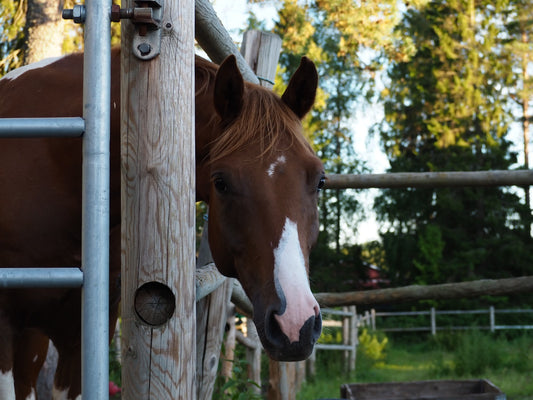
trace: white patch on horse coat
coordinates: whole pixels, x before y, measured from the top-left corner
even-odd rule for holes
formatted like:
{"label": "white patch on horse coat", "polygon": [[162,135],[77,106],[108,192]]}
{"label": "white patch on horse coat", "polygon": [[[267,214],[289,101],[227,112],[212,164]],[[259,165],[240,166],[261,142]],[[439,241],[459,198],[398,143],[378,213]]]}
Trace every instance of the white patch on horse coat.
{"label": "white patch on horse coat", "polygon": [[287,217],[285,223],[283,230],[278,246],[274,251],[274,279],[279,285],[286,302],[286,307],[282,315],[275,315],[281,329],[289,339],[291,343],[299,341],[300,334],[300,330],[306,321],[310,318],[318,314],[319,306],[310,289],[304,258],[300,244],[297,226],[298,225]]}
{"label": "white patch on horse coat", "polygon": [[52,58],[47,58],[37,62],[18,68],[12,71],[11,71],[1,79],[14,80],[19,77],[26,72],[30,70],[44,67],[58,60],[63,57],[50,57]]}
{"label": "white patch on horse coat", "polygon": [[275,170],[278,165],[283,164],[286,162],[286,159],[284,155],[281,155],[280,157],[268,167],[267,172],[268,176],[271,177],[274,175]]}
{"label": "white patch on horse coat", "polygon": [[6,372],[0,372],[0,399],[5,400],[16,400],[15,393],[13,373],[11,370]]}
{"label": "white patch on horse coat", "polygon": [[38,355],[36,354],[33,359],[32,361],[33,363],[37,362],[38,358]]}
{"label": "white patch on horse coat", "polygon": [[32,387],[31,393],[27,396],[25,400],[36,400],[36,396],[35,391]]}
{"label": "white patch on horse coat", "polygon": [[68,394],[69,388],[63,389],[56,388],[55,384],[52,390],[52,399],[55,400],[68,400]]}

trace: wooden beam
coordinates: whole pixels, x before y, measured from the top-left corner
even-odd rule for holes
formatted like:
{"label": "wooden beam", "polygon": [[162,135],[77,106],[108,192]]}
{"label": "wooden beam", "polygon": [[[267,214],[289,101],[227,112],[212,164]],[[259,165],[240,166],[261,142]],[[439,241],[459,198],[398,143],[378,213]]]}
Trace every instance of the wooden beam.
{"label": "wooden beam", "polygon": [[224,59],[231,54],[235,55],[237,60],[237,64],[245,80],[254,83],[259,84],[259,80],[244,59],[220,20],[216,14],[209,0],[195,0],[195,36],[198,43],[214,63],[221,64]]}
{"label": "wooden beam", "polygon": [[477,297],[485,295],[505,295],[528,292],[533,292],[533,276],[524,276],[524,277],[500,279],[496,280],[480,280],[467,282],[430,285],[415,285],[397,288],[382,289],[352,292],[334,293],[316,293],[315,296],[320,305],[324,307],[329,307],[351,305],[365,305],[394,304],[400,302],[415,301],[431,299],[439,300]]}
{"label": "wooden beam", "polygon": [[381,188],[438,187],[481,186],[526,186],[533,185],[533,170],[518,170],[514,171],[497,170],[493,171],[481,171],[461,172],[457,171],[449,172],[392,173],[376,174],[327,174],[326,189],[340,189],[353,188],[357,189],[366,188]]}
{"label": "wooden beam", "polygon": [[[194,125],[194,4],[192,0],[167,0],[164,5],[160,56],[148,61],[141,61],[132,54],[133,24],[127,21],[122,23],[122,89],[121,93],[122,135],[121,139],[122,167],[122,352],[123,399],[194,399],[196,395],[195,380],[196,360],[194,259],[195,255],[195,201]],[[135,7],[133,0],[127,0],[123,7]]]}

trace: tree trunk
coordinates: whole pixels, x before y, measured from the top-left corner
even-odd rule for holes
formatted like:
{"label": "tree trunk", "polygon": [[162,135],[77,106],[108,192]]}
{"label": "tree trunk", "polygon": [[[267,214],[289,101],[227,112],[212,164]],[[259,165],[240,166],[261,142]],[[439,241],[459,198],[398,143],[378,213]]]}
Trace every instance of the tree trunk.
{"label": "tree trunk", "polygon": [[60,56],[62,53],[62,47],[64,36],[64,24],[61,15],[63,4],[63,0],[28,0],[28,4],[26,18],[25,32],[26,36],[25,55],[24,62],[28,64],[50,57]]}
{"label": "tree trunk", "polygon": [[[525,88],[529,78],[528,68],[529,62],[529,57],[527,52],[523,54],[522,65],[522,77],[524,88],[524,94],[522,100],[523,126],[524,158],[524,165],[525,169],[529,169],[529,108],[528,110],[529,103],[528,92]],[[530,235],[531,233],[531,204],[530,199],[529,186],[524,186],[525,196],[525,201],[527,212],[526,226]],[[522,43],[527,44],[528,42],[528,33],[524,30],[521,35]]]}

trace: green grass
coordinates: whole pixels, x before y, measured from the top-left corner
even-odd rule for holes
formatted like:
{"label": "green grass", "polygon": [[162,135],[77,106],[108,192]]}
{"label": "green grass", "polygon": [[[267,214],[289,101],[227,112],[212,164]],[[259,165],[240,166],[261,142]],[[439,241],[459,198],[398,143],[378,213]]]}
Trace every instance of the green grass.
{"label": "green grass", "polygon": [[[361,343],[358,350],[356,371],[348,375],[342,369],[342,356],[340,352],[330,351],[318,351],[317,356],[317,376],[303,385],[297,398],[301,400],[310,400],[339,397],[340,385],[344,383],[354,383],[410,381],[437,379],[488,379],[502,390],[507,396],[507,400],[533,400],[533,334],[512,333],[506,335],[475,331],[457,333],[441,333],[434,338],[429,335],[414,335],[399,337],[388,336],[386,345],[380,354],[379,349],[365,353],[365,343]],[[384,335],[380,334],[376,343],[383,343]]]}

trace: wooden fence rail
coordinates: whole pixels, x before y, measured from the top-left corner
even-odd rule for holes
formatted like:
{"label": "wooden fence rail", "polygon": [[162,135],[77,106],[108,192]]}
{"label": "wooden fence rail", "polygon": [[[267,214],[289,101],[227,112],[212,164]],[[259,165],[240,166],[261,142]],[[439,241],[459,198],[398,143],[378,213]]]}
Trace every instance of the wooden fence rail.
{"label": "wooden fence rail", "polygon": [[441,172],[407,172],[375,174],[328,174],[325,188],[330,189],[343,189],[352,188],[356,189],[367,188],[376,188],[441,187],[476,186],[526,186],[533,185],[533,170],[518,170],[514,171],[498,170],[491,171],[463,171]]}
{"label": "wooden fence rail", "polygon": [[525,277],[510,278],[494,280],[481,280],[457,283],[453,283],[419,286],[421,285],[414,285],[403,287],[353,292],[335,293],[316,293],[315,296],[317,300],[322,307],[330,307],[350,305],[363,305],[394,304],[398,302],[414,301],[432,299],[438,300],[447,299],[470,298],[485,295],[497,295],[512,294],[527,292],[533,292],[533,276],[523,276]]}

